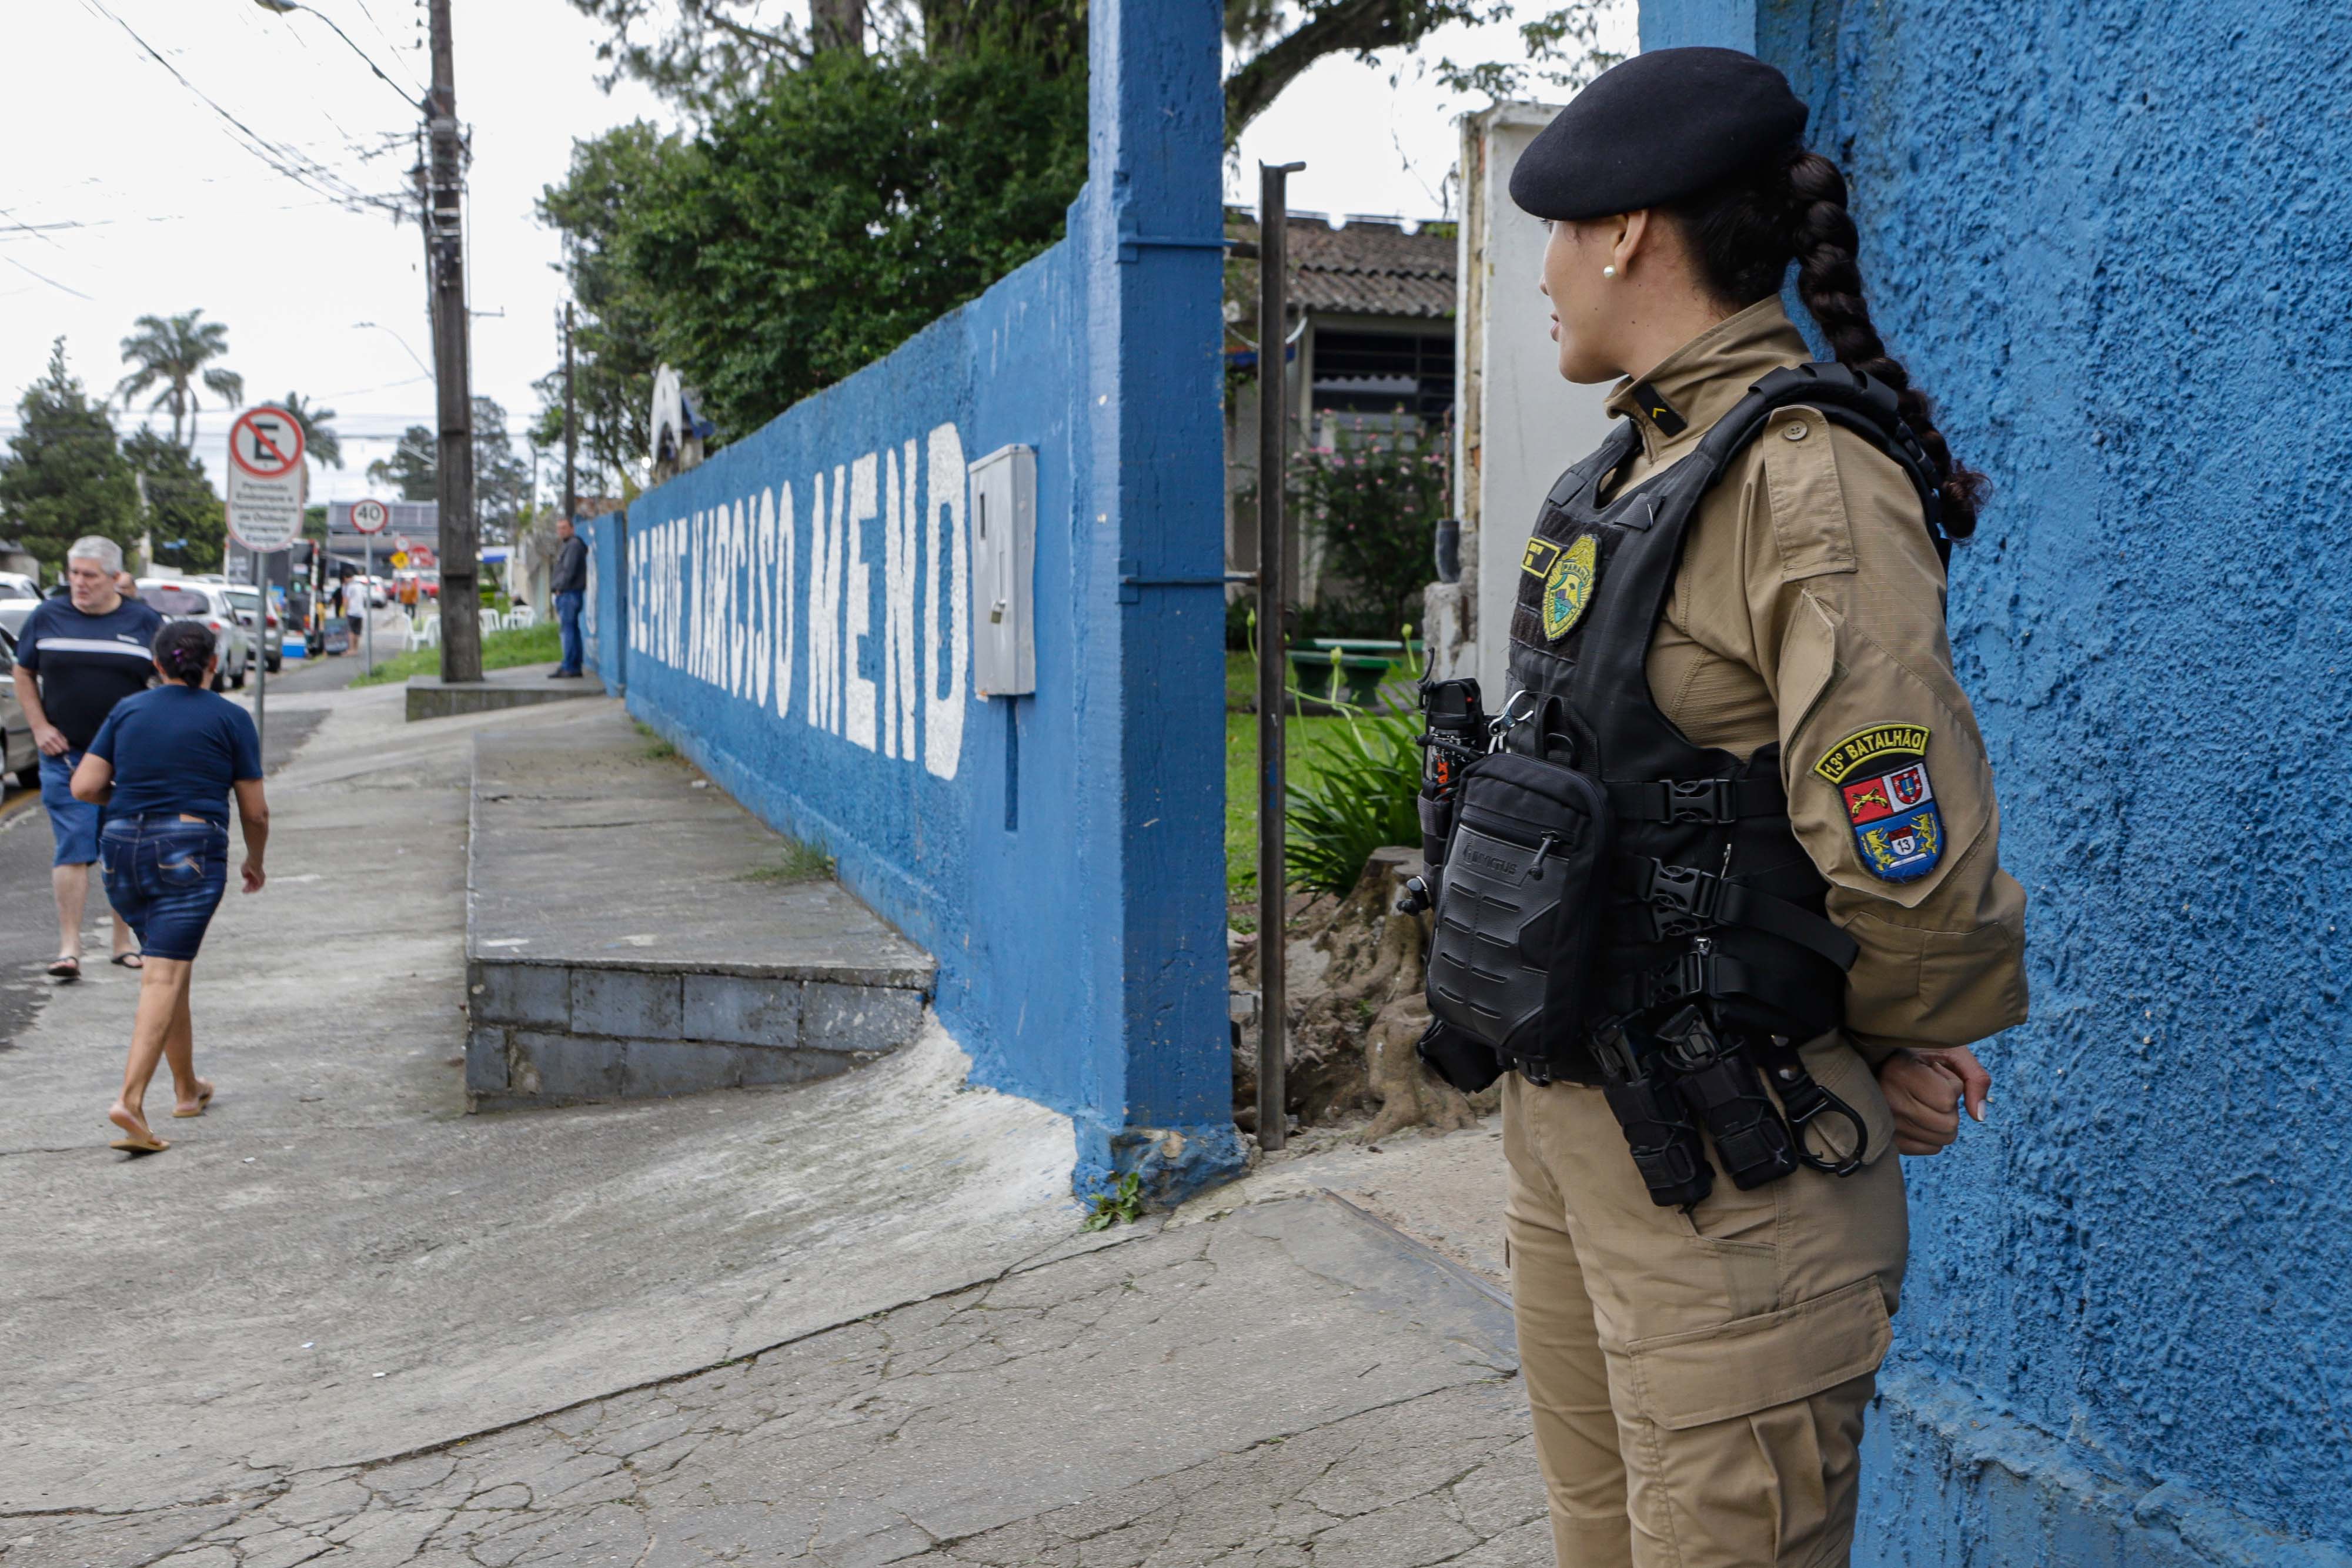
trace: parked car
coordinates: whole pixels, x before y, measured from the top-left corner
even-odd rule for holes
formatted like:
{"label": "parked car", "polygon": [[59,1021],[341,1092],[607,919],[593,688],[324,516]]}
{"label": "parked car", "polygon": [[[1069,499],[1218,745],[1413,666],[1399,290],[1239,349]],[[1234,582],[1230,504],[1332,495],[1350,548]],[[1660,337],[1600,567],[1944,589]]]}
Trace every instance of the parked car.
{"label": "parked car", "polygon": [[[30,789],[38,788],[38,751],[30,732],[29,722],[16,695],[13,674],[0,669],[0,750],[5,750],[5,770],[20,786]],[[16,641],[12,633],[0,630],[0,665],[14,667]]]}
{"label": "parked car", "polygon": [[41,596],[40,589],[33,578],[18,573],[0,572],[0,601],[29,601],[37,602]]}
{"label": "parked car", "polygon": [[30,613],[39,604],[40,600],[0,600],[0,632],[5,632],[12,641],[20,634],[24,624]]}
{"label": "parked car", "polygon": [[[250,586],[230,585],[225,590],[236,610],[247,643],[249,664],[254,635],[254,618],[261,598],[260,591]],[[261,639],[265,667],[270,673],[278,673],[282,665],[284,637],[283,623],[279,611],[273,604],[268,612],[268,634]]]}
{"label": "parked car", "polygon": [[212,684],[215,691],[245,685],[250,664],[251,635],[238,620],[225,585],[182,578],[137,580],[141,597],[168,622],[189,620],[200,622],[215,632],[220,647],[221,663]]}

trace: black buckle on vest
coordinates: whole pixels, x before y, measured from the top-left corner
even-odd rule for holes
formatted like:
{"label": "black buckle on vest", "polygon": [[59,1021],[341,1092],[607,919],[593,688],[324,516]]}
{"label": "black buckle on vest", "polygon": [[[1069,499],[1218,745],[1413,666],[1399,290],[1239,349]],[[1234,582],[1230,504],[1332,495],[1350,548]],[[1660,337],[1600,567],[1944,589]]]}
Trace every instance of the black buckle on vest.
{"label": "black buckle on vest", "polygon": [[1645,858],[1636,863],[1635,896],[1649,905],[1656,939],[1663,940],[1694,935],[1715,925],[1721,901],[1723,883],[1721,879],[1702,871]]}
{"label": "black buckle on vest", "polygon": [[1713,952],[1692,951],[1654,967],[1642,977],[1643,990],[1642,1009],[1648,1010],[1692,997],[1717,995],[1719,958]]}
{"label": "black buckle on vest", "polygon": [[1728,823],[1738,820],[1738,803],[1735,781],[1726,779],[1663,780],[1666,821],[1671,823]]}
{"label": "black buckle on vest", "polygon": [[1677,824],[1728,824],[1748,818],[1785,814],[1786,804],[1777,781],[1768,779],[1706,778],[1612,783],[1607,786],[1613,811],[1633,821]]}

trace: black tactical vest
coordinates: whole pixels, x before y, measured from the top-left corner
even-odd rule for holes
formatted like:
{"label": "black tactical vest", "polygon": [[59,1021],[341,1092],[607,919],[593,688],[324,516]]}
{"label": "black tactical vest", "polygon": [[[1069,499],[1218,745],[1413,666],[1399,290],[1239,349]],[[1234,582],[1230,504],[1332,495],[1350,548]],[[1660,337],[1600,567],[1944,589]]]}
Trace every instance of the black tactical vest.
{"label": "black tactical vest", "polygon": [[1688,741],[1654,704],[1646,670],[1648,651],[1679,567],[1685,530],[1701,500],[1777,410],[1797,404],[1861,434],[1904,467],[1920,494],[1929,531],[1948,558],[1929,465],[1886,388],[1836,363],[1811,363],[1770,372],[1681,460],[1602,500],[1609,478],[1640,449],[1630,420],[1556,484],[1544,502],[1524,564],[1513,622],[1506,701],[1496,708],[1504,749],[1567,765],[1600,783],[1608,809],[1607,851],[1590,894],[1600,918],[1597,956],[1577,1020],[1547,1020],[1540,1057],[1510,1061],[1534,1075],[1597,1083],[1601,1076],[1587,1044],[1591,1030],[1621,1019],[1649,1018],[1702,998],[1720,1030],[1803,1041],[1840,1024],[1854,943],[1823,916],[1827,884],[1790,828],[1777,743],[1746,759]]}

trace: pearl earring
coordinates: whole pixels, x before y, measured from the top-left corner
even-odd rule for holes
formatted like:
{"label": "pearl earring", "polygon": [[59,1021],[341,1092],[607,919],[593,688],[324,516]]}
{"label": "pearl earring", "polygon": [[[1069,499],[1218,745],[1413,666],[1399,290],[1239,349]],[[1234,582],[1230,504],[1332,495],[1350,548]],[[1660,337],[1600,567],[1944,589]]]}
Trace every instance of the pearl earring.
{"label": "pearl earring", "polygon": [[1612,264],[1604,266],[1601,275],[1605,278],[1614,278],[1618,274],[1617,268]]}

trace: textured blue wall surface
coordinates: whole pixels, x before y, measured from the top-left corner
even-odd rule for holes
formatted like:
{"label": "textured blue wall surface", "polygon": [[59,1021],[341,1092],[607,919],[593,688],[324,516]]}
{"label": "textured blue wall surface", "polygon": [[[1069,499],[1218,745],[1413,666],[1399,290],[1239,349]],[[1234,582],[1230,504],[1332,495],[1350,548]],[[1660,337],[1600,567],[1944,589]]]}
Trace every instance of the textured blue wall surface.
{"label": "textured blue wall surface", "polygon": [[[1955,556],[1950,615],[1959,672],[1984,724],[2003,805],[2003,859],[2029,889],[2033,1019],[1983,1051],[1997,1078],[1990,1121],[1943,1158],[1910,1162],[1916,1239],[1864,1530],[1885,1563],[2229,1562],[2343,1561],[2321,1542],[2352,1540],[2352,1128],[2343,1108],[2352,906],[2352,9],[2278,0],[2222,0],[2153,11],[2131,0],[1644,1],[1643,41],[1750,47],[1784,68],[1816,108],[1812,141],[1847,169],[1874,310],[1890,343],[1937,400],[1954,448],[1994,481],[1979,541]],[[2035,1504],[2000,1501],[2025,1477]]]}
{"label": "textured blue wall surface", "polygon": [[[1139,1167],[1170,1197],[1239,1166],[1230,1109],[1223,852],[1223,594],[1213,587],[1121,589],[1121,577],[1217,576],[1222,570],[1220,8],[1211,0],[1099,0],[1091,11],[1091,172],[1061,244],[880,361],[639,498],[629,509],[625,566],[607,524],[599,568],[621,573],[599,606],[626,630],[625,654],[604,637],[599,659],[624,664],[630,705],[758,813],[835,855],[842,879],[940,960],[939,1010],[985,1082],[1070,1112],[1077,1124],[1079,1188]],[[984,701],[972,694],[967,464],[1012,443],[1036,451],[1035,695]]]}

